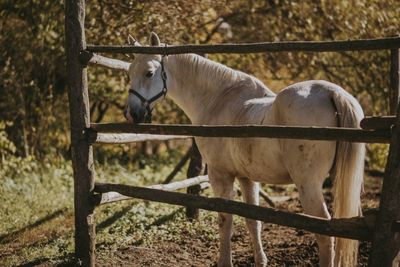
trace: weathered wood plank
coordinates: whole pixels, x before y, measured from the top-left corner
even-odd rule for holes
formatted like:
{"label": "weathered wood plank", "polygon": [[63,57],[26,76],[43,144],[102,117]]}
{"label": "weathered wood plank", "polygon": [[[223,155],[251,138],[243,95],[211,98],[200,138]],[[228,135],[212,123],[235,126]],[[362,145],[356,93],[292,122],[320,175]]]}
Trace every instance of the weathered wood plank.
{"label": "weathered wood plank", "polygon": [[99,65],[108,68],[117,70],[128,71],[129,69],[130,63],[128,62],[116,59],[109,58],[99,55],[86,51],[82,51],[80,55],[80,59],[83,65],[91,64],[92,65]]}
{"label": "weathered wood plank", "polygon": [[96,133],[92,131],[87,132],[88,139],[90,143],[103,144],[120,144],[140,142],[151,141],[161,141],[178,140],[189,139],[193,137],[188,136],[158,135],[147,134],[143,134],[125,133],[127,134],[119,133],[114,134],[108,133]]}
{"label": "weathered wood plank", "polygon": [[390,130],[367,130],[348,128],[326,127],[303,127],[283,126],[275,125],[271,126],[249,125],[231,125],[227,126],[215,125],[169,125],[147,124],[111,123],[109,124],[91,124],[91,130],[101,133],[142,133],[168,135],[179,135],[203,137],[233,137],[237,138],[250,137],[260,137],[275,138],[294,139],[317,140],[333,140],[353,142],[378,143],[389,143],[391,135]]}
{"label": "weathered wood plank", "polygon": [[[208,182],[208,178],[207,174],[202,176],[199,176],[186,179],[185,180],[167,184],[160,184],[156,185],[146,186],[146,188],[161,190],[168,191],[175,191],[180,189],[187,188],[194,185],[199,185]],[[95,205],[101,205],[114,202],[124,200],[131,199],[133,197],[125,196],[117,192],[106,192],[108,193],[103,193],[94,197],[94,201]],[[99,183],[100,184],[96,184],[97,187],[101,187],[103,185]],[[204,185],[202,189],[207,188]]]}
{"label": "weathered wood plank", "polygon": [[90,126],[90,120],[89,105],[86,70],[80,61],[79,55],[82,50],[86,49],[86,44],[84,30],[85,8],[85,0],[65,0],[65,30],[67,65],[67,74],[70,114],[71,130],[72,158],[74,174],[74,195],[75,217],[75,252],[78,262],[84,266],[95,266],[95,228],[93,206],[90,201],[90,197],[94,188],[94,177],[93,156],[92,147],[87,141],[84,134],[84,130]]}
{"label": "weathered wood plank", "polygon": [[390,91],[389,95],[390,109],[390,114],[394,115],[397,109],[397,106],[399,102],[400,92],[400,67],[399,69],[400,63],[400,56],[399,49],[392,49],[391,52],[391,57],[390,78]]}
{"label": "weathered wood plank", "polygon": [[275,204],[272,198],[261,188],[260,187],[259,192],[260,197],[262,197],[266,202],[269,206],[274,208],[275,206]]}
{"label": "weathered wood plank", "polygon": [[190,158],[192,153],[192,148],[190,148],[185,154],[182,158],[178,163],[167,177],[163,182],[163,184],[167,184],[171,182],[176,175],[183,167]]}
{"label": "weathered wood plank", "polygon": [[98,193],[117,192],[123,195],[146,200],[159,202],[220,212],[225,212],[260,221],[291,227],[325,235],[342,237],[360,240],[370,240],[372,237],[374,215],[370,214],[365,217],[359,217],[340,219],[333,219],[329,220],[306,215],[293,213],[270,208],[251,205],[245,203],[218,198],[210,198],[175,192],[169,192],[146,188],[132,186],[113,184],[96,184],[95,191]]}
{"label": "weathered wood plank", "polygon": [[[390,145],[389,154],[385,171],[385,172],[380,203],[373,239],[373,244],[369,260],[369,266],[375,267],[387,267],[392,266],[392,263],[399,251],[400,245],[399,233],[393,232],[393,225],[395,222],[400,220],[400,106],[397,104],[397,114],[395,122],[395,127],[393,127],[393,133]],[[397,61],[397,69],[399,72],[400,68],[399,63]],[[398,84],[398,90],[400,90],[400,85]]]}
{"label": "weathered wood plank", "polygon": [[366,117],[360,121],[360,127],[365,130],[389,130],[395,123],[395,116],[379,116],[375,117]]}
{"label": "weathered wood plank", "polygon": [[199,54],[204,53],[212,54],[219,53],[250,53],[273,52],[295,51],[310,52],[326,52],[349,51],[375,50],[400,48],[400,37],[391,37],[387,38],[354,40],[328,41],[297,41],[275,42],[248,43],[246,44],[229,44],[207,45],[171,45],[167,47],[162,46],[158,47],[120,46],[97,46],[91,45],[86,49],[91,52],[116,53],[130,53],[153,54],[176,54],[195,53]]}
{"label": "weathered wood plank", "polygon": [[201,176],[197,176],[192,178],[188,178],[184,180],[175,182],[173,183],[148,186],[147,188],[162,190],[167,191],[175,191],[179,189],[186,188],[196,185],[199,185],[200,183],[207,182],[209,181],[208,176],[209,175],[203,175]]}

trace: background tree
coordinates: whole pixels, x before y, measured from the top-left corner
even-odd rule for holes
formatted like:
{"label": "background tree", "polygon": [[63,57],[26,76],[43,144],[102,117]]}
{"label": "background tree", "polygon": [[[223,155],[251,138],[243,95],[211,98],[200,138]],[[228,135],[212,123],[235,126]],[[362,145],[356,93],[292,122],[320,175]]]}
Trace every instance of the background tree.
{"label": "background tree", "polygon": [[[88,44],[125,44],[129,32],[145,44],[150,31],[156,31],[164,42],[171,44],[276,41],[291,40],[328,40],[370,38],[400,35],[400,2],[395,0],[382,1],[374,0],[342,1],[338,0],[296,1],[274,0],[229,1],[191,0],[166,1],[94,0],[87,5],[86,31]],[[43,158],[50,153],[68,155],[69,142],[65,71],[63,1],[35,0],[0,0],[0,120],[6,122],[6,132],[15,145],[15,153],[21,156],[34,155],[38,158]],[[211,59],[255,75],[276,92],[291,83],[307,79],[326,79],[341,85],[357,97],[367,114],[384,114],[388,111],[389,57],[388,51],[366,52],[320,53],[301,53],[297,52],[236,55],[210,55]],[[118,72],[90,66],[89,76],[92,122],[123,120],[122,115],[128,82],[126,76]],[[156,108],[155,121],[167,123],[188,121],[182,112],[169,100]],[[130,60],[127,56],[120,55],[123,60]],[[101,151],[107,153],[108,147]]]}

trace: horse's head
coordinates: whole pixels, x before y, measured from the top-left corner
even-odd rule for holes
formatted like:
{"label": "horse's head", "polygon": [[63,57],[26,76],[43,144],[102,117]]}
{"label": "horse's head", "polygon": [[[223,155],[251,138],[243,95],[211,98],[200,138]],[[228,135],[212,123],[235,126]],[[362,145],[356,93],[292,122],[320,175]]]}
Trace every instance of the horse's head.
{"label": "horse's head", "polygon": [[[129,95],[127,101],[126,109],[123,113],[128,121],[133,123],[150,122],[151,120],[151,112],[156,102],[163,98],[166,93],[166,78],[162,56],[158,55],[153,55],[137,54],[129,68],[128,72],[130,79],[130,84]],[[151,33],[150,38],[150,46],[160,46],[160,39],[155,33]],[[141,45],[130,36],[129,39],[132,44],[138,46]]]}

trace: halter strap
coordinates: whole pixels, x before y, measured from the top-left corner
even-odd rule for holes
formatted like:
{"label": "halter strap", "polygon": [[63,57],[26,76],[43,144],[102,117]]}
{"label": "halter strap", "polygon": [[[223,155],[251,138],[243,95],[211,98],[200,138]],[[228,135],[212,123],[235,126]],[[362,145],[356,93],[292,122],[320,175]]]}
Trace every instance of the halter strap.
{"label": "halter strap", "polygon": [[161,70],[161,76],[163,84],[163,87],[161,91],[157,94],[149,99],[147,99],[134,89],[129,89],[129,94],[132,94],[139,98],[146,110],[145,118],[145,122],[147,123],[151,122],[152,113],[152,109],[150,107],[151,103],[152,103],[157,100],[164,95],[164,99],[168,91],[167,86],[167,77],[164,66],[164,59],[165,55],[163,55],[161,61],[160,60]]}

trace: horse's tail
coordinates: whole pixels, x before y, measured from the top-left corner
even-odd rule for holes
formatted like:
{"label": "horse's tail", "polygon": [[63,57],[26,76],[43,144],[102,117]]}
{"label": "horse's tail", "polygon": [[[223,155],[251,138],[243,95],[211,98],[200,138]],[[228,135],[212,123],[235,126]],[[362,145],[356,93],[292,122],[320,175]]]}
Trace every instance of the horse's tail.
{"label": "horse's tail", "polygon": [[[333,169],[334,181],[333,190],[334,194],[333,211],[333,216],[338,218],[342,217],[346,218],[361,215],[361,209],[360,196],[363,185],[364,162],[365,154],[365,145],[361,143],[338,142],[335,164]],[[358,128],[361,120],[364,117],[362,109],[356,99],[344,90],[334,90],[332,98],[336,107],[338,118],[339,127]],[[357,266],[358,245],[358,241],[341,238],[337,238],[335,244],[335,266]]]}

